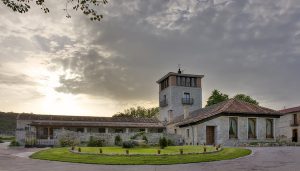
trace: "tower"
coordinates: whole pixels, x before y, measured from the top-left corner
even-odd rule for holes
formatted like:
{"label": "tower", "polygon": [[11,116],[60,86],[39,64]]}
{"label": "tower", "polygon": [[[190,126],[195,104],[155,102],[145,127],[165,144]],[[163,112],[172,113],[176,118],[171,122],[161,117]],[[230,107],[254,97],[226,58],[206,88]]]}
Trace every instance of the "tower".
{"label": "tower", "polygon": [[174,72],[170,72],[157,81],[159,85],[159,108],[160,106],[159,115],[159,121],[170,121],[177,116],[184,114],[184,117],[187,117],[188,113],[197,109],[202,108],[202,90],[201,79],[205,76],[203,75],[183,74],[179,67],[177,74]]}

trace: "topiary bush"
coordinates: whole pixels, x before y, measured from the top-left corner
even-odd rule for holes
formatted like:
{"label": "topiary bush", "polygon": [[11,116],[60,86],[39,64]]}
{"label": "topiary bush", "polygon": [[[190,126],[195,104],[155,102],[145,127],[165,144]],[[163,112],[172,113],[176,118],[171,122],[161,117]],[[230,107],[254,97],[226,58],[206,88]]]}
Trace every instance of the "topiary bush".
{"label": "topiary bush", "polygon": [[13,147],[14,146],[20,146],[19,142],[15,140],[12,140],[9,146]]}
{"label": "topiary bush", "polygon": [[89,142],[87,144],[88,147],[103,147],[104,145],[105,140],[101,139],[102,138],[90,136]]}
{"label": "topiary bush", "polygon": [[132,148],[138,145],[137,144],[135,141],[129,140],[128,141],[125,141],[122,143],[122,147],[125,148]]}
{"label": "topiary bush", "polygon": [[167,142],[167,146],[174,146],[174,144],[172,140],[170,139],[168,139]]}
{"label": "topiary bush", "polygon": [[2,137],[0,137],[0,143],[4,143],[4,140],[3,142]]}
{"label": "topiary bush", "polygon": [[115,145],[120,146],[122,146],[122,137],[121,139],[120,135],[117,135],[115,138]]}
{"label": "topiary bush", "polygon": [[163,149],[168,146],[168,143],[166,138],[165,137],[161,137],[159,140],[159,145],[161,149]]}
{"label": "topiary bush", "polygon": [[144,140],[146,144],[148,144],[148,140],[146,135],[143,135],[142,140]]}

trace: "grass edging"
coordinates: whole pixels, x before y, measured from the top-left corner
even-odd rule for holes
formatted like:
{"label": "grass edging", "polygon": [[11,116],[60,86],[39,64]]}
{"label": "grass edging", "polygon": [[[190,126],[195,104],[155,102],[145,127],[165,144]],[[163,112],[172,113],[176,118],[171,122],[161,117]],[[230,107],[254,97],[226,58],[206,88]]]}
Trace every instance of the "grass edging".
{"label": "grass edging", "polygon": [[132,156],[128,155],[116,156],[98,155],[82,154],[78,154],[72,153],[66,148],[53,148],[51,149],[43,150],[35,153],[30,156],[30,158],[35,159],[47,160],[56,161],[76,163],[96,164],[109,165],[159,165],[182,164],[191,163],[208,162],[234,159],[246,156],[251,154],[251,150],[242,148],[223,148],[222,150],[215,153],[205,154],[196,154],[180,155],[182,154],[174,155],[159,155],[155,156],[151,155]]}

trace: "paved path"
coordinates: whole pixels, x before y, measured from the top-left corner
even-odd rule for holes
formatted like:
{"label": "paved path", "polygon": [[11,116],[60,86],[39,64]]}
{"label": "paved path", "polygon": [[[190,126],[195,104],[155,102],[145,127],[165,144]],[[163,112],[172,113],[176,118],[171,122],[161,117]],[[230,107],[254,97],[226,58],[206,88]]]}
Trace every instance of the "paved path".
{"label": "paved path", "polygon": [[103,171],[199,171],[203,170],[207,171],[211,170],[216,171],[222,171],[226,170],[230,171],[243,170],[249,170],[254,171],[258,170],[279,171],[300,171],[300,147],[269,147],[253,148],[253,154],[249,156],[232,160],[203,163],[185,164],[171,165],[153,166],[149,165],[135,166],[124,165],[120,166],[116,165],[103,165],[83,164],[69,163],[49,161],[28,159],[25,154],[30,154],[30,152],[36,151],[39,149],[26,149],[22,148],[10,149],[6,149],[6,144],[0,144],[0,171],[74,171],[92,171],[96,170]]}

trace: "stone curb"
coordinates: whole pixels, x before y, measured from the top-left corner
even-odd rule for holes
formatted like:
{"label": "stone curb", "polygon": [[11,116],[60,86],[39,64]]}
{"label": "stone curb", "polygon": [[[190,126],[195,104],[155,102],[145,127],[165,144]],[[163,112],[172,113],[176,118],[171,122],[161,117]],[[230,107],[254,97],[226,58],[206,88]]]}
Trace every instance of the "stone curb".
{"label": "stone curb", "polygon": [[112,156],[168,156],[183,155],[200,154],[210,154],[220,152],[224,149],[222,148],[217,151],[214,151],[202,153],[187,153],[179,154],[181,153],[167,154],[107,154],[101,153],[103,154],[97,153],[92,153],[84,152],[80,152],[73,150],[69,149],[69,152],[76,154],[82,154],[95,155]]}

